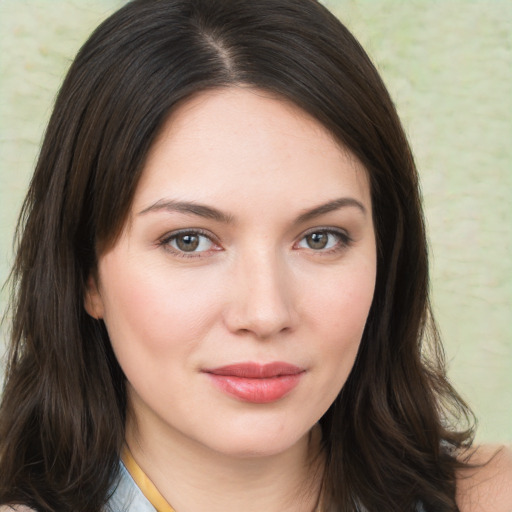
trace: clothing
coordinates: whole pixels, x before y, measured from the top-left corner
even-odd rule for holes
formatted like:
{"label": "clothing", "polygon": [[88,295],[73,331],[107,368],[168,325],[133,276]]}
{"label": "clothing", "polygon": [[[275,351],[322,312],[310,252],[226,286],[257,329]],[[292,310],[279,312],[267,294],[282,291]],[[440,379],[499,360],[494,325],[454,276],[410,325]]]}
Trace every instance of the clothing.
{"label": "clothing", "polygon": [[[118,480],[112,494],[105,507],[104,512],[176,512],[170,506],[166,504],[169,508],[156,508],[147,498],[133,479],[124,462],[120,461],[120,472]],[[0,505],[0,512],[35,512],[33,509],[20,505]]]}
{"label": "clothing", "polygon": [[144,495],[141,490],[136,484],[123,462],[120,462],[120,477],[117,485],[105,508],[106,512],[154,512],[157,510]]}
{"label": "clothing", "polygon": [[125,447],[122,454],[122,458],[120,462],[120,473],[118,482],[105,508],[105,512],[176,512],[166,501],[133,458],[128,448]]}
{"label": "clothing", "polygon": [[126,445],[122,454],[120,465],[120,473],[118,482],[105,508],[105,512],[175,512],[173,508],[168,504],[134,459]]}
{"label": "clothing", "polygon": [[166,501],[133,458],[128,448],[125,446],[120,463],[120,478],[114,492],[108,502],[106,509],[107,512],[176,512]]}
{"label": "clothing", "polygon": [[[120,468],[120,478],[116,487],[105,508],[105,512],[161,512],[159,509],[155,508],[142,492],[135,482],[124,464],[121,461]],[[6,505],[0,507],[0,512],[36,512],[27,507],[18,505],[13,507]],[[417,508],[417,512],[426,512],[420,502]],[[174,512],[171,506],[168,510]]]}
{"label": "clothing", "polygon": [[[120,475],[118,483],[105,508],[105,512],[175,512],[173,508],[168,504],[156,488],[135,461],[126,447],[120,462]],[[423,505],[419,502],[415,512],[425,512]]]}
{"label": "clothing", "polygon": [[[123,458],[120,462],[120,467],[119,478],[111,496],[105,507],[105,512],[175,512],[173,508],[169,505],[150,481],[128,452],[124,452]],[[5,505],[0,507],[0,512],[35,512],[27,507],[18,505],[12,507]],[[417,512],[425,512],[424,507],[420,503],[417,508]]]}

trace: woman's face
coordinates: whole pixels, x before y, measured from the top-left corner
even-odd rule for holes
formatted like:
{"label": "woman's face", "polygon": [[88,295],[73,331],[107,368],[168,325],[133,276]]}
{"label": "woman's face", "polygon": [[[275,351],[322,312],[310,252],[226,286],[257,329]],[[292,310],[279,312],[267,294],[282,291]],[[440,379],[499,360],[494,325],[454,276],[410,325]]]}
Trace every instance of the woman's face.
{"label": "woman's face", "polygon": [[183,443],[233,456],[262,456],[284,452],[297,444],[327,410],[343,386],[354,363],[373,295],[376,270],[376,250],[369,185],[365,169],[352,155],[340,147],[322,125],[294,105],[250,88],[228,88],[202,93],[180,106],[171,116],[149,154],[125,228],[115,245],[99,257],[97,282],[91,281],[85,304],[90,315],[104,319],[117,358],[127,378],[130,417],[135,418],[140,438]]}

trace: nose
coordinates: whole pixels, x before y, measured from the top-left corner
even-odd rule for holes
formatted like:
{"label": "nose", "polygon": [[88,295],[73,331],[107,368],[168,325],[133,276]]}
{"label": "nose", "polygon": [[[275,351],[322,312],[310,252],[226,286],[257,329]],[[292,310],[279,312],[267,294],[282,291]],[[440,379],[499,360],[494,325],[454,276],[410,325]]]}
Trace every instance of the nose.
{"label": "nose", "polygon": [[295,303],[294,285],[292,275],[285,262],[275,253],[260,254],[242,258],[237,262],[232,281],[230,301],[225,312],[225,323],[230,331],[239,335],[251,335],[258,339],[270,339],[281,333],[292,331],[295,327],[298,319]]}

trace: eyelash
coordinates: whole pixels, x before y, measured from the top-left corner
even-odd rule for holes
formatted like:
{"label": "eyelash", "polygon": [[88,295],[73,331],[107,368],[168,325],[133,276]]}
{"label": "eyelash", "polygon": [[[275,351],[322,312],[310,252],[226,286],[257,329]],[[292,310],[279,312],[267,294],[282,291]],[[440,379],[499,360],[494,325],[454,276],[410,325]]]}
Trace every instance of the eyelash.
{"label": "eyelash", "polygon": [[[344,250],[351,246],[354,240],[348,235],[346,231],[336,228],[327,227],[323,228],[314,228],[307,231],[303,234],[299,240],[295,245],[297,245],[309,236],[316,234],[334,235],[339,241],[332,247],[327,249],[320,249],[316,250],[311,248],[309,248],[314,254],[320,254],[324,255],[329,254],[334,254]],[[308,248],[304,249],[308,250]]]}
{"label": "eyelash", "polygon": [[[212,234],[201,229],[186,229],[182,230],[176,231],[164,236],[157,244],[176,256],[184,258],[193,258],[204,257],[207,251],[201,251],[197,252],[193,251],[188,252],[180,250],[171,246],[172,241],[176,240],[180,236],[188,235],[201,237],[205,238],[214,245],[219,246]],[[222,249],[214,249],[214,251],[218,251]]]}
{"label": "eyelash", "polygon": [[[298,250],[305,249],[317,254],[334,254],[344,250],[352,245],[353,240],[344,230],[333,228],[316,228],[306,231],[294,245]],[[218,243],[210,233],[201,229],[185,229],[170,233],[159,240],[158,245],[162,247],[166,250],[179,257],[186,258],[195,258],[204,257],[210,250],[200,251],[193,251],[187,252],[171,246],[171,243],[181,236],[187,235],[201,237],[208,239],[210,243],[219,247]],[[297,247],[304,239],[314,234],[327,235],[335,236],[338,240],[336,244],[332,247],[327,249],[318,249]],[[218,251],[223,250],[219,248],[213,251]]]}

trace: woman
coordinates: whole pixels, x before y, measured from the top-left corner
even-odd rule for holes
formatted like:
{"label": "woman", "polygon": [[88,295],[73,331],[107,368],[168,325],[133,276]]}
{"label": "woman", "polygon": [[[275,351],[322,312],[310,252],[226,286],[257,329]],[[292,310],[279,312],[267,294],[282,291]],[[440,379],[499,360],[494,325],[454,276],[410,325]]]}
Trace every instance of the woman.
{"label": "woman", "polygon": [[103,23],[78,53],[59,94],[21,217],[20,239],[14,271],[13,332],[0,424],[0,503],[47,511],[154,510],[405,511],[508,510],[510,468],[505,451],[470,456],[471,428],[457,430],[458,420],[470,418],[470,412],[446,380],[439,343],[429,310],[427,251],[414,162],[394,108],[379,75],[358,43],[323,6],[311,0],[134,0]]}

